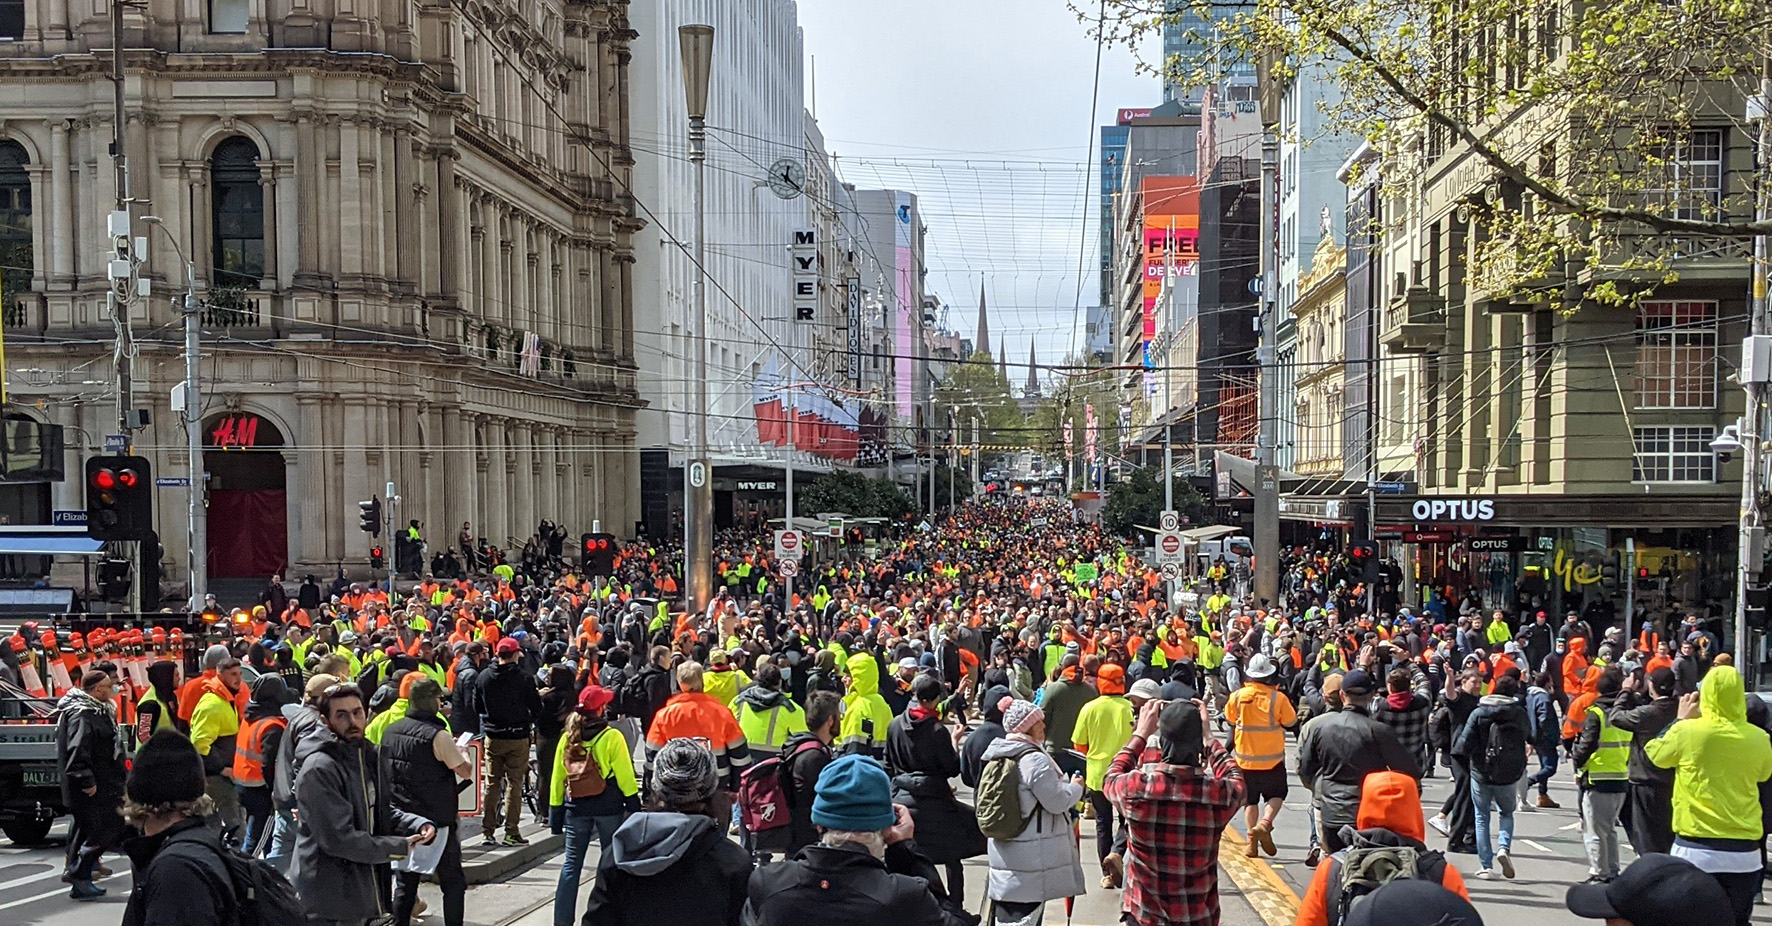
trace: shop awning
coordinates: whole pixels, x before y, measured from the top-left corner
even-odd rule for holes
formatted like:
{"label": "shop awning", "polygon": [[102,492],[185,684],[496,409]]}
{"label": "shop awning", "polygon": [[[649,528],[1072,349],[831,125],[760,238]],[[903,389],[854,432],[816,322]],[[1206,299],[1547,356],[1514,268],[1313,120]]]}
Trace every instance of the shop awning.
{"label": "shop awning", "polygon": [[1183,539],[1188,542],[1197,543],[1202,541],[1218,539],[1238,532],[1241,528],[1221,525],[1213,525],[1185,530],[1180,532]]}
{"label": "shop awning", "polygon": [[[1254,461],[1223,451],[1214,451],[1215,473],[1227,474],[1232,482],[1243,490],[1252,494],[1256,491],[1257,484],[1256,477],[1257,465]],[[1282,487],[1289,481],[1295,483],[1304,478],[1297,474],[1280,468],[1277,474]]]}
{"label": "shop awning", "polygon": [[12,533],[0,534],[0,555],[62,555],[95,556],[102,554],[102,542],[91,538],[82,533]]}

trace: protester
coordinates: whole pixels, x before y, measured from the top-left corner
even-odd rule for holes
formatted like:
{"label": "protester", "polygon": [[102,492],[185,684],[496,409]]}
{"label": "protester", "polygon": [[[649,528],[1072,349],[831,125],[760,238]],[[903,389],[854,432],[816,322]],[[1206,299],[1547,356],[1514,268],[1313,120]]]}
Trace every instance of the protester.
{"label": "protester", "polygon": [[1572,761],[1579,773],[1583,843],[1588,858],[1590,882],[1609,880],[1620,874],[1617,827],[1628,787],[1628,761],[1632,734],[1612,725],[1607,719],[1622,685],[1622,674],[1615,666],[1601,670],[1594,686],[1595,700],[1583,709],[1581,730],[1572,747]]}
{"label": "protester", "polygon": [[134,882],[123,916],[123,926],[231,926],[239,921],[236,894],[219,833],[203,819],[213,810],[213,800],[207,793],[203,761],[185,736],[174,730],[158,730],[136,750],[125,786],[124,815],[142,833],[122,845],[133,866]]}
{"label": "protester", "polygon": [[960,746],[960,776],[962,783],[968,787],[976,788],[985,763],[984,756],[991,744],[1007,736],[1008,732],[1003,725],[1003,699],[1012,697],[1010,690],[1007,686],[991,686],[985,691],[980,719],[965,736]]}
{"label": "protester", "polygon": [[1312,793],[1321,844],[1331,854],[1345,847],[1341,828],[1357,822],[1361,787],[1368,774],[1383,770],[1398,771],[1417,778],[1420,770],[1415,756],[1409,755],[1393,732],[1370,717],[1370,705],[1376,682],[1365,670],[1354,670],[1343,676],[1341,688],[1343,708],[1307,726],[1301,735],[1298,747],[1299,777]]}
{"label": "protester", "polygon": [[1273,826],[1289,792],[1285,763],[1285,730],[1297,724],[1297,713],[1290,700],[1272,684],[1277,669],[1265,654],[1252,655],[1244,673],[1247,683],[1232,693],[1224,705],[1224,717],[1232,728],[1235,762],[1242,773],[1247,804],[1244,812],[1248,844],[1247,855],[1257,857],[1262,851],[1272,857],[1277,851],[1272,836]]}
{"label": "protester", "polygon": [[317,706],[325,721],[326,735],[311,735],[296,744],[300,768],[295,785],[299,826],[292,882],[301,896],[310,923],[359,923],[389,914],[377,879],[386,879],[386,864],[405,858],[414,845],[428,842],[438,834],[429,820],[393,806],[393,793],[373,745],[366,741],[367,710],[362,691],[353,684],[339,684],[323,693]]}
{"label": "protester", "polygon": [[1046,732],[1044,712],[1030,702],[1014,700],[1004,687],[997,703],[986,707],[1001,717],[1005,735],[986,744],[980,759],[982,765],[1013,762],[1016,767],[1015,810],[1021,822],[1021,831],[1013,836],[999,836],[988,839],[989,877],[985,894],[990,902],[992,922],[1001,926],[1040,926],[1047,900],[1082,895],[1086,890],[1077,843],[1071,838],[1068,815],[1085,793],[1084,785],[1075,774],[1067,778],[1054,759],[1042,749]]}
{"label": "protester", "polygon": [[1618,878],[1602,883],[1585,883],[1571,886],[1566,893],[1565,906],[1578,917],[1603,920],[1610,926],[1696,926],[1695,912],[1729,910],[1733,902],[1717,879],[1686,860],[1656,853],[1642,856],[1623,871]]}
{"label": "protester", "polygon": [[[441,713],[443,685],[422,675],[410,684],[406,717],[387,727],[379,750],[383,777],[392,789],[391,808],[424,819],[436,829],[436,838],[445,841],[434,873],[442,894],[445,926],[459,926],[463,922],[466,882],[462,866],[456,795],[461,784],[472,780],[473,765],[457,746]],[[395,926],[405,926],[412,920],[418,899],[419,873],[401,872],[395,904]]]}
{"label": "protester", "polygon": [[741,774],[750,761],[749,747],[744,735],[728,707],[703,691],[704,669],[699,663],[691,661],[678,666],[676,672],[679,693],[671,697],[655,716],[646,737],[646,767],[650,775],[656,754],[673,739],[701,739],[707,743],[714,758],[721,787],[727,794],[737,791]]}
{"label": "protester", "polygon": [[608,723],[605,712],[615,695],[599,685],[589,685],[579,692],[574,714],[570,715],[551,761],[550,822],[553,831],[565,835],[565,852],[554,903],[555,926],[572,926],[582,870],[591,837],[596,835],[600,853],[608,853],[616,830],[628,816],[642,809],[630,747],[620,731]]}
{"label": "protester", "polygon": [[[1342,926],[1350,922],[1344,904],[1351,900],[1364,900],[1363,906],[1375,902],[1376,891],[1362,897],[1349,897],[1349,866],[1358,866],[1363,873],[1367,866],[1390,862],[1393,868],[1404,869],[1412,858],[1414,870],[1409,879],[1429,883],[1468,901],[1468,887],[1454,867],[1446,863],[1444,855],[1425,846],[1419,788],[1414,777],[1399,771],[1376,771],[1364,778],[1357,819],[1343,830],[1339,841],[1344,846],[1329,856],[1328,863],[1318,865],[1298,909],[1295,926]],[[1378,918],[1374,926],[1398,921]]]}
{"label": "protester", "polygon": [[229,833],[242,822],[242,810],[232,776],[236,743],[241,717],[236,698],[241,689],[242,671],[240,661],[228,655],[216,663],[214,676],[202,680],[190,717],[190,731],[192,744],[203,759],[206,777],[206,790],[216,805],[211,824]]}
{"label": "protester", "polygon": [[1628,768],[1629,837],[1633,850],[1640,856],[1669,853],[1673,845],[1672,806],[1675,775],[1673,771],[1655,766],[1646,756],[1646,746],[1676,721],[1679,705],[1674,693],[1675,679],[1670,667],[1659,667],[1642,678],[1634,673],[1624,680],[1619,697],[1606,719],[1611,726],[1631,734]]}
{"label": "protester", "polygon": [[1726,895],[1738,926],[1748,925],[1762,878],[1761,846],[1765,835],[1760,812],[1758,784],[1772,776],[1772,743],[1766,731],[1746,721],[1746,696],[1742,676],[1732,665],[1713,665],[1701,681],[1699,691],[1680,698],[1676,723],[1644,746],[1645,757],[1657,767],[1674,770],[1672,856],[1687,860],[1716,879]]}
{"label": "protester", "polygon": [[1106,774],[1114,758],[1131,738],[1133,731],[1133,708],[1125,695],[1124,670],[1117,664],[1102,665],[1095,680],[1099,696],[1086,701],[1077,716],[1072,734],[1077,749],[1085,754],[1087,800],[1095,815],[1097,856],[1103,870],[1102,887],[1111,889],[1121,887],[1123,866],[1124,822],[1102,790]]}
{"label": "protester", "polygon": [[[1123,918],[1137,926],[1176,926],[1217,923],[1219,918],[1217,861],[1220,837],[1240,806],[1246,805],[1243,772],[1217,739],[1207,735],[1208,713],[1203,703],[1151,700],[1142,707],[1132,737],[1111,762],[1104,784],[1109,798],[1125,817],[1128,825],[1126,883],[1122,903]],[[1148,743],[1159,733],[1161,745],[1151,757]]]}
{"label": "protester", "polygon": [[[725,837],[729,806],[719,797],[723,777],[714,754],[692,739],[674,738],[662,744],[652,753],[648,808],[626,818],[613,835],[609,849],[600,856],[595,882],[582,923],[586,926],[649,926],[653,924],[696,924],[700,926],[738,926],[753,868],[747,852]],[[709,699],[720,711],[725,708]]]}
{"label": "protester", "polygon": [[776,753],[791,736],[807,731],[805,712],[782,690],[783,682],[782,671],[771,664],[758,669],[754,684],[738,692],[729,703],[750,748],[759,753]]}
{"label": "protester", "polygon": [[91,669],[81,676],[79,687],[69,691],[56,704],[56,748],[61,781],[62,800],[74,818],[67,841],[73,859],[63,879],[71,884],[70,898],[84,902],[104,896],[107,891],[94,883],[104,853],[117,849],[125,836],[124,821],[116,809],[125,792],[127,774],[122,745],[112,704],[115,684],[109,673]]}
{"label": "protester", "polygon": [[1075,653],[1065,653],[1058,664],[1057,676],[1045,685],[1037,702],[1046,714],[1047,750],[1067,775],[1085,772],[1086,763],[1084,759],[1072,753],[1074,729],[1082,708],[1098,696],[1097,690],[1083,679],[1079,659]]}
{"label": "protester", "polygon": [[945,889],[950,896],[964,896],[964,859],[984,854],[986,846],[971,807],[960,803],[949,780],[961,774],[960,760],[950,732],[942,722],[940,704],[946,694],[946,686],[932,675],[919,675],[912,686],[915,702],[889,724],[885,750],[887,768],[892,772],[893,802],[909,809],[916,823],[919,849],[934,863],[946,867]]}
{"label": "protester", "polygon": [[[543,712],[539,692],[530,673],[520,664],[522,645],[513,637],[504,637],[496,645],[497,664],[481,674],[476,683],[485,753],[485,774],[482,801],[482,846],[522,846],[529,842],[520,832],[523,789],[526,785],[531,739],[536,719]],[[495,837],[502,821],[504,832],[502,843]]]}
{"label": "protester", "polygon": [[274,776],[278,754],[288,722],[282,711],[289,694],[283,680],[279,675],[263,675],[253,683],[251,698],[237,734],[231,775],[246,819],[240,840],[241,851],[254,856],[270,834],[270,821],[275,810],[272,789],[267,786],[267,769]]}
{"label": "protester", "polygon": [[879,763],[867,755],[849,754],[834,760],[819,774],[811,821],[823,830],[819,843],[802,849],[793,859],[759,868],[751,876],[743,910],[746,926],[801,926],[812,921],[858,926],[963,926],[963,921],[944,908],[927,877],[934,867],[919,855],[911,841],[915,827],[908,810],[892,805],[890,780]]}
{"label": "protester", "polygon": [[[1507,880],[1516,877],[1511,848],[1514,832],[1514,813],[1518,800],[1515,786],[1525,773],[1530,722],[1519,700],[1519,680],[1511,676],[1496,678],[1490,694],[1483,697],[1453,741],[1452,754],[1464,760],[1469,770],[1474,810],[1476,849],[1480,866],[1476,878],[1492,880],[1496,864]],[[1499,851],[1490,837],[1491,807],[1499,810]]]}
{"label": "protester", "polygon": [[832,744],[836,742],[841,721],[842,701],[834,692],[814,690],[808,694],[805,712],[809,731],[791,737],[782,747],[780,756],[783,763],[784,791],[790,810],[790,820],[784,834],[785,842],[764,848],[783,848],[790,856],[818,840],[817,828],[811,821],[818,777],[833,759]]}

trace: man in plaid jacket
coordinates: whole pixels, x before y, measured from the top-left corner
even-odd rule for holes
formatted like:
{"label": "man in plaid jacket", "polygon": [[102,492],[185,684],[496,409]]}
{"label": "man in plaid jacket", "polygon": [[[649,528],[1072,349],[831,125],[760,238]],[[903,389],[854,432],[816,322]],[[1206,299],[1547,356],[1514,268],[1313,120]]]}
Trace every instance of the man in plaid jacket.
{"label": "man in plaid jacket", "polygon": [[[1114,758],[1104,781],[1104,793],[1125,818],[1129,833],[1122,910],[1128,920],[1142,926],[1218,926],[1219,916],[1217,859],[1221,833],[1245,801],[1242,773],[1221,743],[1205,736],[1204,705],[1197,701],[1149,701],[1140,712],[1131,741]],[[1161,749],[1146,749],[1147,740],[1160,731]]]}

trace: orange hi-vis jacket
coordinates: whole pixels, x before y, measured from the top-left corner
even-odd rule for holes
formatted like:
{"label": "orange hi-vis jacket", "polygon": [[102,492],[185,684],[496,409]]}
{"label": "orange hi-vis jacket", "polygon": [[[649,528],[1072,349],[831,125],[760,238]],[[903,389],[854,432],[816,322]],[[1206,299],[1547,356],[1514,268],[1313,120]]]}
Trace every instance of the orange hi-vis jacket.
{"label": "orange hi-vis jacket", "polygon": [[287,720],[279,715],[254,721],[242,720],[236,739],[236,748],[232,770],[233,781],[237,784],[248,786],[262,785],[265,781],[264,754],[264,740],[269,731],[287,729]]}

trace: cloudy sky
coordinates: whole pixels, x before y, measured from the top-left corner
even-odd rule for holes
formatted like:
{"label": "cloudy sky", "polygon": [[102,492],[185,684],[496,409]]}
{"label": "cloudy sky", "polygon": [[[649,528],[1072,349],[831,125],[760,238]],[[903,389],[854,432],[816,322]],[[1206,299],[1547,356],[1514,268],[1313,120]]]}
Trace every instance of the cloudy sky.
{"label": "cloudy sky", "polygon": [[[1098,111],[1090,122],[1097,44],[1063,0],[799,0],[799,15],[815,82],[816,114],[843,179],[860,187],[905,189],[918,193],[928,234],[929,289],[950,305],[948,327],[973,336],[981,278],[990,303],[992,347],[1006,343],[1011,364],[1024,363],[1031,338],[1043,362],[1055,362],[1081,345],[1086,307],[1097,300],[1097,191],[1091,145],[1096,124],[1112,120],[1116,107],[1153,106],[1161,96],[1156,78],[1136,73],[1132,51],[1110,46],[1102,52]],[[1026,372],[1011,368],[1010,379],[1019,384]],[[1079,255],[1084,271],[1079,304]]]}

